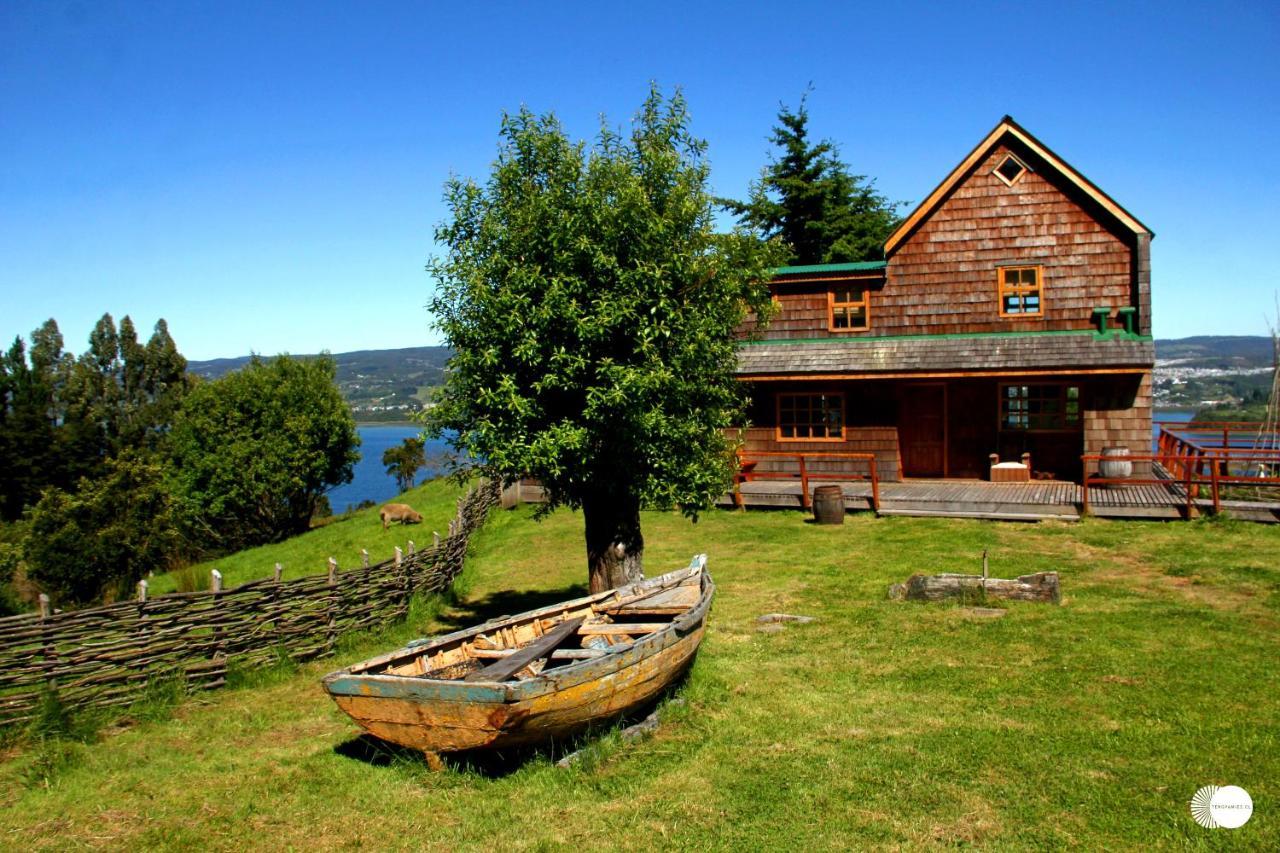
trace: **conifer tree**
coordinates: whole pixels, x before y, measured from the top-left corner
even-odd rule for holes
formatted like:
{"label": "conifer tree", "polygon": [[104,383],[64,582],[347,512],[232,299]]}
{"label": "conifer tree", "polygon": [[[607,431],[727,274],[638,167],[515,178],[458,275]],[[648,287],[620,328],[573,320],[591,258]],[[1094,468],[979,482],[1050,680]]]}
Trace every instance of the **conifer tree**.
{"label": "conifer tree", "polygon": [[872,179],[851,173],[831,140],[811,141],[808,133],[807,91],[796,111],[782,104],[770,139],[779,149],[751,186],[748,201],[718,200],[744,224],[766,238],[780,237],[791,249],[790,264],[813,264],[882,260],[884,242],[898,223],[898,206],[876,190]]}

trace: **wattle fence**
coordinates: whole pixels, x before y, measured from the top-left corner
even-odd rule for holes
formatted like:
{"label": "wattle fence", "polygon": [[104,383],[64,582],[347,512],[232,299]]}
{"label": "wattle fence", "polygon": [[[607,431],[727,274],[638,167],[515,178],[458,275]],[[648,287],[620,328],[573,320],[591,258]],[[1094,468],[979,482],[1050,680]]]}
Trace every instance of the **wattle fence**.
{"label": "wattle fence", "polygon": [[360,568],[340,571],[331,559],[328,574],[283,581],[272,578],[246,583],[234,588],[146,597],[144,590],[138,600],[67,612],[28,614],[0,619],[0,728],[31,720],[44,695],[51,692],[68,708],[127,706],[141,697],[155,678],[181,678],[189,691],[223,686],[229,662],[240,668],[264,667],[285,658],[300,662],[332,653],[340,635],[404,618],[415,593],[444,591],[461,571],[471,535],[498,502],[501,489],[486,480],[460,500],[448,534],[428,547]]}

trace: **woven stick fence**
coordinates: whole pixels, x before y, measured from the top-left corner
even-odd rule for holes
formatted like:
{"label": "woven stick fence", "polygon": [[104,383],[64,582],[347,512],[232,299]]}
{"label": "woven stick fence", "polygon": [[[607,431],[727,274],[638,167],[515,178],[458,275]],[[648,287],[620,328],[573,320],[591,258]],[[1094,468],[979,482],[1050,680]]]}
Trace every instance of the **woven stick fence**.
{"label": "woven stick fence", "polygon": [[43,595],[40,613],[0,619],[0,727],[30,721],[45,692],[53,691],[65,708],[123,706],[135,702],[155,677],[182,678],[188,691],[216,688],[225,684],[228,662],[247,668],[275,664],[283,655],[297,662],[331,654],[340,635],[404,618],[415,593],[445,591],[461,570],[471,534],[480,526],[501,495],[499,485],[486,480],[460,500],[447,537],[436,536],[433,546],[403,554],[398,547],[394,558],[369,566],[366,552],[361,567],[342,571],[331,557],[328,574],[281,581],[277,564],[274,577],[223,590],[216,570],[210,591],[147,596],[145,582],[139,584],[138,600],[67,612],[51,612]]}

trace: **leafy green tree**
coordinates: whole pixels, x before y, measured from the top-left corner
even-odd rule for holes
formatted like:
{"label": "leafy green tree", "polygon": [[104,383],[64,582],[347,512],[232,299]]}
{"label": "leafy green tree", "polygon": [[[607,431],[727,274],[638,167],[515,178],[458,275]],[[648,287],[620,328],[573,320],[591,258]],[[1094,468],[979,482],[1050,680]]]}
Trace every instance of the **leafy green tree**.
{"label": "leafy green tree", "polygon": [[266,362],[255,356],[245,368],[194,388],[182,399],[169,436],[173,489],[193,537],[213,549],[232,549],[279,540],[306,531],[319,499],[330,487],[350,481],[359,443],[354,421],[335,383],[335,362],[328,356],[303,360],[281,356]]}
{"label": "leafy green tree", "polygon": [[495,478],[538,477],[548,490],[549,505],[582,509],[591,589],[603,590],[642,576],[641,506],[681,509],[690,516],[707,507],[732,483],[731,447],[724,430],[741,422],[741,389],[735,378],[735,330],[753,310],[768,316],[767,270],[779,261],[780,249],[745,233],[716,234],[703,143],[690,133],[686,102],[678,92],[668,101],[654,88],[635,118],[628,136],[603,126],[593,144],[571,141],[555,118],[522,111],[501,120],[499,154],[486,183],[452,179],[445,190],[452,218],[435,233],[448,252],[428,265],[438,284],[431,306],[446,343],[456,350],[434,406],[425,416],[433,436],[453,430],[452,445]]}
{"label": "leafy green tree", "polygon": [[790,264],[810,264],[883,260],[883,244],[899,222],[898,206],[874,189],[874,181],[851,173],[832,141],[811,142],[808,134],[807,92],[796,112],[782,104],[771,138],[779,151],[764,169],[760,179],[752,184],[747,202],[721,199],[720,204],[739,218],[740,222],[767,238],[780,237],[791,249]]}
{"label": "leafy green tree", "polygon": [[425,451],[425,441],[421,436],[405,438],[403,443],[387,449],[382,456],[382,462],[386,468],[388,474],[394,477],[401,492],[406,491],[412,487],[417,474],[426,464]]}
{"label": "leafy green tree", "polygon": [[83,604],[98,601],[106,592],[125,593],[150,571],[165,571],[183,544],[176,529],[172,502],[166,489],[161,465],[128,452],[107,462],[102,477],[82,480],[73,494],[56,488],[48,488],[29,514],[30,530],[23,547],[28,577],[62,604]]}

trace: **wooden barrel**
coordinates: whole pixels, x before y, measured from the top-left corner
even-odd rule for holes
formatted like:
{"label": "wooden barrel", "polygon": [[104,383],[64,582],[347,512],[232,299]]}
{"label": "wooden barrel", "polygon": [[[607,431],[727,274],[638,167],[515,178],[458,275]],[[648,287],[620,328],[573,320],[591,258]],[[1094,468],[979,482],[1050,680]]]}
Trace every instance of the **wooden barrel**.
{"label": "wooden barrel", "polygon": [[1099,474],[1104,478],[1110,479],[1127,478],[1132,475],[1132,463],[1130,459],[1130,449],[1126,447],[1109,447],[1103,449],[1101,453],[1104,458],[1099,463]]}
{"label": "wooden barrel", "polygon": [[843,524],[845,513],[843,493],[839,485],[832,484],[814,487],[812,502],[815,522],[819,524]]}

